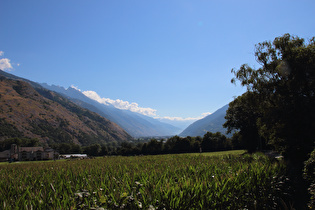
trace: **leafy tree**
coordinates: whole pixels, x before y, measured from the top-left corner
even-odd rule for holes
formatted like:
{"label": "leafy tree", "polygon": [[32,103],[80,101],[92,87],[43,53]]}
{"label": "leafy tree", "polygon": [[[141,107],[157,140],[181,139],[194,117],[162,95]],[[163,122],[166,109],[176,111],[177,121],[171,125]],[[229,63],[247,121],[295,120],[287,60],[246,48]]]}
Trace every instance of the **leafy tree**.
{"label": "leafy tree", "polygon": [[80,145],[76,144],[70,144],[72,145],[71,149],[71,153],[74,154],[81,154],[83,151]]}
{"label": "leafy tree", "polygon": [[52,148],[56,149],[60,154],[70,154],[72,153],[71,148],[72,150],[72,145],[69,143],[59,143],[61,144],[56,144],[52,145]]}
{"label": "leafy tree", "polygon": [[153,154],[153,155],[157,154],[161,154],[162,150],[162,148],[163,142],[161,141],[159,141],[155,139],[151,139],[148,143],[145,144],[147,144],[146,149],[147,150],[147,154]]}
{"label": "leafy tree", "polygon": [[258,108],[258,101],[257,94],[252,92],[247,92],[240,96],[235,99],[235,100],[230,103],[225,117],[226,121],[223,126],[228,128],[226,132],[231,133],[235,129],[239,130],[238,135],[238,146],[241,146],[246,149],[251,153],[256,151],[257,147],[261,149],[261,138],[258,132],[257,121],[261,115],[260,111]]}
{"label": "leafy tree", "polygon": [[124,155],[135,155],[134,147],[135,145],[133,143],[129,142],[122,142],[118,151],[119,154]]}
{"label": "leafy tree", "polygon": [[102,144],[101,149],[100,155],[105,156],[103,155],[108,155],[110,150],[110,148],[108,146],[104,145],[103,146]]}
{"label": "leafy tree", "polygon": [[83,151],[85,153],[90,156],[98,156],[101,151],[101,146],[98,144],[91,144],[93,145],[86,146]]}
{"label": "leafy tree", "polygon": [[[256,60],[260,64],[260,68],[254,69],[245,64],[241,66],[239,70],[231,69],[235,76],[231,82],[240,81],[242,86],[247,86],[247,94],[255,94],[255,103],[244,105],[245,101],[241,102],[241,99],[237,99],[239,103],[254,110],[251,114],[257,118],[256,123],[259,134],[264,138],[287,158],[291,159],[305,160],[307,154],[313,150],[315,137],[315,37],[310,40],[306,43],[304,39],[286,34],[281,37],[275,38],[273,42],[266,41],[257,45],[255,53]],[[238,121],[240,116],[233,113],[231,105],[230,112],[233,115],[228,118],[232,120],[227,125],[229,129],[233,126],[233,120]],[[244,131],[244,127],[240,126],[240,131]]]}
{"label": "leafy tree", "polygon": [[192,150],[190,143],[190,138],[179,138],[175,143],[173,150],[174,151],[176,152],[174,153],[186,153],[191,152],[191,148]]}
{"label": "leafy tree", "polygon": [[241,136],[239,132],[235,132],[231,138],[231,141],[232,149],[245,149],[245,145],[243,143]]}
{"label": "leafy tree", "polygon": [[0,151],[6,150],[10,149],[12,144],[17,144],[18,146],[25,147],[30,147],[39,146],[39,141],[38,139],[22,138],[11,138],[1,141],[0,142]]}
{"label": "leafy tree", "polygon": [[216,151],[226,149],[225,144],[226,146],[227,139],[222,133],[218,132],[214,133],[208,132],[204,135],[203,139],[201,143],[202,151],[205,152]]}
{"label": "leafy tree", "polygon": [[164,145],[164,149],[165,153],[174,153],[175,147],[176,142],[180,139],[180,137],[176,135],[177,136],[174,136],[168,139]]}
{"label": "leafy tree", "polygon": [[201,149],[201,143],[203,139],[203,138],[199,136],[195,137],[186,136],[188,137],[186,137],[190,142],[191,148],[190,152],[199,152],[203,151],[199,149]]}

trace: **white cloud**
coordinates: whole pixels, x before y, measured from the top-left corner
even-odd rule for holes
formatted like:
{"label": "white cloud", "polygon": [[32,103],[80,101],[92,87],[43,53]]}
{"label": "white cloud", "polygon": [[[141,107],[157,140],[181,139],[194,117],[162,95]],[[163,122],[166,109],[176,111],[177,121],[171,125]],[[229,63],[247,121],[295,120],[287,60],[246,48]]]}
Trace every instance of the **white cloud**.
{"label": "white cloud", "polygon": [[194,121],[199,120],[211,114],[210,112],[205,112],[207,113],[202,113],[200,117],[185,117],[187,118],[179,117],[155,117],[157,119],[165,120],[180,121]]}
{"label": "white cloud", "polygon": [[205,117],[212,114],[211,112],[205,112],[207,113],[202,113],[201,116],[204,117]]}
{"label": "white cloud", "polygon": [[[8,71],[13,70],[13,68],[10,59],[6,58],[2,58],[1,60],[0,58],[0,69],[4,71]],[[0,51],[0,56],[3,56],[4,54],[4,52],[2,51]],[[20,64],[17,64],[18,67]]]}
{"label": "white cloud", "polygon": [[81,92],[83,92],[77,87],[79,86],[71,85],[71,89],[72,88]]}
{"label": "white cloud", "polygon": [[198,120],[202,118],[203,117],[190,117],[186,118],[178,117],[172,117],[166,116],[164,117],[154,117],[157,119],[164,119],[174,121],[189,121]]}
{"label": "white cloud", "polygon": [[127,110],[149,116],[156,116],[156,112],[157,110],[151,108],[147,108],[139,107],[140,106],[136,103],[135,102],[131,103],[127,102],[129,101],[124,101],[119,99],[113,100],[114,99],[104,98],[100,97],[95,91],[83,91],[82,93],[88,97],[98,102],[103,104],[108,105],[110,104],[119,109]]}
{"label": "white cloud", "polygon": [[71,87],[82,92],[84,95],[102,104],[107,105],[112,105],[116,108],[120,109],[127,110],[149,116],[153,117],[156,119],[165,120],[186,122],[189,121],[195,121],[203,118],[206,116],[211,114],[210,112],[202,113],[201,116],[197,117],[189,117],[185,118],[179,117],[168,117],[170,116],[161,117],[156,114],[157,110],[151,108],[147,108],[139,107],[139,105],[138,104],[134,102],[132,103],[118,99],[115,100],[107,98],[103,98],[98,95],[99,94],[94,91],[82,91],[77,87],[73,85],[71,85]]}
{"label": "white cloud", "polygon": [[[12,66],[9,59],[7,58],[3,58],[1,59],[0,60],[0,69],[5,70],[3,71],[7,70],[9,71],[14,68]],[[3,53],[1,50],[2,54],[3,54]]]}
{"label": "white cloud", "polygon": [[185,118],[179,117],[168,117],[170,116],[162,117],[154,117],[157,119],[162,119],[160,120],[164,119],[174,121],[194,121],[199,120],[211,114],[212,113],[208,112],[206,113],[202,113],[201,116],[197,117],[189,117]]}

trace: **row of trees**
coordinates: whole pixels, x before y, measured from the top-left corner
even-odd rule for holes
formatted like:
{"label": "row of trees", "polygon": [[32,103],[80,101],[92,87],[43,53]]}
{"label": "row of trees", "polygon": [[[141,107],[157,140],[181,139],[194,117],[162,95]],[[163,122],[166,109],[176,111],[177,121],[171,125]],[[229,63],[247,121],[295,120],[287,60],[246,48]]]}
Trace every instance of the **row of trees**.
{"label": "row of trees", "polygon": [[12,144],[14,144],[18,145],[22,147],[32,147],[39,146],[40,144],[38,139],[31,138],[33,139],[27,138],[23,138],[13,137],[15,138],[10,138],[0,141],[0,152],[6,150],[10,149]]}
{"label": "row of trees", "polygon": [[137,155],[141,154],[145,155],[166,154],[190,153],[215,151],[228,150],[234,148],[230,140],[224,135],[218,132],[214,133],[208,132],[202,137],[183,137],[175,136],[165,140],[164,139],[160,140],[152,139],[148,142],[135,144],[131,143],[123,143],[119,149],[118,148],[118,153],[122,155]]}
{"label": "row of trees", "polygon": [[[176,136],[166,139],[158,139],[152,138],[145,141],[141,139],[130,142],[124,142],[119,144],[115,142],[108,144],[93,144],[86,146],[81,146],[77,144],[64,142],[65,143],[54,143],[49,146],[56,150],[61,154],[79,154],[83,153],[92,156],[117,155],[145,155],[168,154],[189,153],[208,152],[235,149],[243,149],[247,147],[244,143],[239,141],[238,135],[234,135],[232,138],[228,138],[219,132],[215,133],[208,132],[202,137],[199,136],[195,137],[182,137]],[[0,151],[10,149],[12,143],[21,146],[37,146],[41,145],[37,139],[17,138],[11,138],[0,142]]]}
{"label": "row of trees", "polygon": [[115,144],[107,145],[94,144],[87,146],[81,147],[80,145],[65,143],[51,145],[54,149],[58,150],[62,154],[67,154],[84,153],[90,156],[118,155],[145,155],[168,154],[188,153],[197,152],[206,152],[227,150],[234,149],[240,149],[246,147],[238,143],[234,145],[232,142],[238,142],[228,138],[224,135],[218,132],[216,133],[212,133],[208,132],[202,137],[183,137],[175,136],[168,139],[160,139],[160,140],[153,138],[146,142],[140,141],[128,142],[124,142],[119,145]]}

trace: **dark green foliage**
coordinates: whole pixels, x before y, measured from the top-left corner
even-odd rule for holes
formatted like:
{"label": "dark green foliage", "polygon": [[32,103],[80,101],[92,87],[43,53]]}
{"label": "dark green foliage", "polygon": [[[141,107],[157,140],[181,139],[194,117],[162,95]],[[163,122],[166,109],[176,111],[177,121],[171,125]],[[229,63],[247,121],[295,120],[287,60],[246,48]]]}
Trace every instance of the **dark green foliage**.
{"label": "dark green foliage", "polygon": [[148,142],[143,144],[141,152],[146,155],[150,154],[154,155],[163,153],[162,152],[162,148],[163,144],[162,141],[159,141],[155,139],[152,139]]}
{"label": "dark green foliage", "polygon": [[53,143],[55,144],[51,144],[50,146],[61,154],[81,154],[83,151],[82,147],[79,145],[72,143],[59,143],[61,144]]}
{"label": "dark green foliage", "polygon": [[164,149],[166,153],[175,153],[174,149],[176,142],[182,137],[180,137],[176,135],[177,136],[174,136],[170,138],[166,141],[164,145]]}
{"label": "dark green foliage", "polygon": [[[233,146],[230,139],[218,132],[216,133],[212,133],[208,132],[204,137],[185,137],[174,136],[166,140],[162,139],[158,140],[153,138],[143,142],[136,141],[124,142],[118,144],[114,142],[96,141],[92,139],[88,139],[85,141],[91,142],[95,142],[94,144],[81,146],[71,143],[51,143],[50,146],[58,151],[62,154],[69,154],[80,153],[78,151],[88,154],[90,156],[118,155],[130,156],[131,155],[147,155],[168,154],[191,153],[214,151],[230,150],[233,148],[238,148],[242,149],[241,147]],[[85,138],[91,138],[88,134]],[[82,139],[83,137],[79,138]]]}
{"label": "dark green foliage", "polygon": [[[295,196],[298,203],[298,208],[304,208],[307,196],[305,183],[301,177],[302,163],[306,160],[308,155],[315,148],[315,37],[310,40],[306,43],[304,39],[286,34],[281,37],[275,38],[273,42],[267,42],[259,43],[256,47],[255,57],[261,68],[254,69],[245,64],[241,66],[238,70],[231,69],[235,76],[231,82],[240,81],[242,86],[247,86],[247,92],[230,103],[227,113],[225,126],[229,129],[238,129],[239,133],[232,141],[245,145],[249,152],[253,151],[257,148],[264,148],[266,143],[282,154],[288,162],[289,176],[293,181],[296,192]],[[310,185],[311,193],[314,193],[314,185]]]}
{"label": "dark green foliage", "polygon": [[13,137],[22,137],[23,135],[15,126],[7,122],[6,121],[4,118],[0,118],[0,137],[12,138]]}
{"label": "dark green foliage", "polygon": [[229,142],[225,135],[221,134],[220,132],[214,133],[207,132],[204,136],[202,141],[201,144],[202,151],[206,152],[215,151],[225,150],[229,148],[230,147]]}
{"label": "dark green foliage", "polygon": [[[43,137],[48,137],[50,142],[61,143],[70,143],[72,142],[72,138],[69,133],[66,132],[63,127],[56,127],[51,125],[51,124],[44,120],[40,120],[42,121],[31,122],[30,124],[33,128],[31,131],[35,134],[39,135]],[[64,123],[64,121],[61,122]]]}
{"label": "dark green foliage", "polygon": [[38,139],[22,138],[11,138],[1,141],[0,142],[0,151],[2,151],[10,149],[12,144],[15,144],[22,147],[30,147],[39,146],[39,141]]}
{"label": "dark green foliage", "polygon": [[228,112],[226,126],[230,129],[234,128],[239,129],[243,139],[247,144],[250,152],[263,144],[263,139],[267,139],[267,143],[271,145],[289,159],[297,159],[303,162],[306,158],[308,153],[312,151],[314,147],[315,133],[315,38],[311,39],[306,45],[304,39],[286,34],[284,36],[275,38],[274,42],[265,42],[257,44],[255,54],[257,62],[262,66],[258,69],[254,69],[245,64],[241,66],[238,70],[233,69],[232,71],[235,75],[231,82],[239,80],[242,86],[246,86],[248,91],[243,95],[231,102]]}
{"label": "dark green foliage", "polygon": [[315,181],[315,148],[310,155],[309,159],[306,162],[305,160],[304,167],[304,177],[310,181]]}
{"label": "dark green foliage", "polygon": [[257,105],[258,101],[256,99],[258,94],[251,92],[247,92],[238,97],[233,101],[229,104],[229,108],[226,113],[225,119],[226,119],[224,126],[228,128],[228,132],[230,132],[234,129],[239,129],[239,140],[244,147],[251,153],[255,151],[259,146],[260,137],[258,133],[257,121],[260,117],[260,113],[257,109]]}
{"label": "dark green foliage", "polygon": [[190,139],[186,138],[179,138],[181,139],[177,140],[174,146],[174,148],[176,151],[176,153],[186,153],[191,152],[191,143]]}
{"label": "dark green foliage", "polygon": [[101,151],[101,146],[98,144],[94,144],[84,147],[83,152],[88,155],[91,156],[99,156],[99,155]]}

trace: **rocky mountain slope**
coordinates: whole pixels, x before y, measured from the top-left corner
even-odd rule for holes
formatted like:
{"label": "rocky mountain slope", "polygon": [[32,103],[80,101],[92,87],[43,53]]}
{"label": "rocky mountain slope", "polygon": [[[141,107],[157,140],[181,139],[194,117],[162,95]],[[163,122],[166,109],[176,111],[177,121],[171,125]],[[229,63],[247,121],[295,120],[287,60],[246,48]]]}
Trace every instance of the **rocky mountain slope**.
{"label": "rocky mountain slope", "polygon": [[49,144],[65,142],[74,143],[82,145],[88,145],[94,143],[102,143],[127,141],[133,139],[130,135],[118,125],[95,113],[79,106],[62,96],[54,92],[43,88],[39,85],[19,80],[11,80],[19,78],[9,78],[7,73],[0,71],[0,140],[13,137],[17,137],[38,138],[41,142]]}

